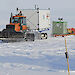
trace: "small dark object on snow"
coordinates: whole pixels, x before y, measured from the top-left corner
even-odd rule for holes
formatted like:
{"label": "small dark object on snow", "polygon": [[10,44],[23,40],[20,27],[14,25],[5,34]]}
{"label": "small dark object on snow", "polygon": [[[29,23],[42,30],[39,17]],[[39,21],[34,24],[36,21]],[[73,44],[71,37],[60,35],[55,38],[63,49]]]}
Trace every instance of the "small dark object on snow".
{"label": "small dark object on snow", "polygon": [[65,52],[66,59],[69,58],[68,53],[69,52]]}

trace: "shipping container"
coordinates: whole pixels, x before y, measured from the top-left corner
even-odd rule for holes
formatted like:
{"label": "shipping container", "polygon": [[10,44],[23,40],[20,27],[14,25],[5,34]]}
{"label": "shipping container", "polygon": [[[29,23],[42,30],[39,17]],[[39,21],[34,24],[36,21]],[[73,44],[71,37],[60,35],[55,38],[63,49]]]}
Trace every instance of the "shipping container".
{"label": "shipping container", "polygon": [[20,9],[17,11],[22,11],[22,15],[26,16],[26,19],[27,27],[32,30],[39,30],[40,31],[45,30],[49,28],[50,28],[50,9],[44,9],[46,10],[42,9],[36,8],[38,9]]}
{"label": "shipping container", "polygon": [[67,34],[67,22],[61,21],[53,21],[52,28],[52,34],[57,34],[58,35],[63,34]]}

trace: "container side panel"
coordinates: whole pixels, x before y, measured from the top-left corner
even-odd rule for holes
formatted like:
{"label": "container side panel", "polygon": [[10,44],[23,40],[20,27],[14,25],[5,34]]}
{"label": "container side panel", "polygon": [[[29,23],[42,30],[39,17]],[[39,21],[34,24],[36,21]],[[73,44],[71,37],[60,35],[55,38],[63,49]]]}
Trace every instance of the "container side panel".
{"label": "container side panel", "polygon": [[39,10],[39,29],[41,30],[45,29],[50,28],[50,10]]}
{"label": "container side panel", "polygon": [[29,29],[38,29],[38,17],[37,10],[30,10],[22,9],[24,10],[20,9],[18,10],[23,12],[22,13],[25,17],[26,15],[27,22],[26,20],[27,26]]}
{"label": "container side panel", "polygon": [[67,23],[66,22],[64,23],[63,32],[65,34],[67,34]]}

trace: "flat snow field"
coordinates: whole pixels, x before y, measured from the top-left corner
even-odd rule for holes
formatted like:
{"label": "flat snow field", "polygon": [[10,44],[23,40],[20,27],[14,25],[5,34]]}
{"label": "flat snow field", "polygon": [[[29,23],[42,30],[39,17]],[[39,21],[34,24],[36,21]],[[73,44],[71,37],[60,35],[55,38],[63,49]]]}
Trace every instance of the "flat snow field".
{"label": "flat snow field", "polygon": [[[0,75],[68,75],[67,68],[67,61],[65,57],[65,42],[64,37],[51,37],[46,40],[37,40],[33,42],[22,42],[6,43],[0,43]],[[67,46],[69,55],[69,59],[70,71],[71,75],[75,75],[75,36],[68,36],[66,37],[67,41]]]}

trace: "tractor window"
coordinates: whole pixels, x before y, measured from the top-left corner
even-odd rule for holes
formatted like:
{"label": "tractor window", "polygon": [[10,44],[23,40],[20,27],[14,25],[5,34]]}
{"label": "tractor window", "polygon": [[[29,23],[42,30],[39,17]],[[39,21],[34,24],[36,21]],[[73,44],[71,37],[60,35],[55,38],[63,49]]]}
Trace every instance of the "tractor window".
{"label": "tractor window", "polygon": [[26,18],[23,18],[23,24],[26,25]]}
{"label": "tractor window", "polygon": [[18,23],[18,19],[20,18],[15,17],[14,21]]}
{"label": "tractor window", "polygon": [[26,18],[22,17],[20,17],[19,20],[21,24],[26,25]]}
{"label": "tractor window", "polygon": [[26,18],[24,17],[15,17],[12,19],[12,23],[20,23],[24,25],[26,25]]}
{"label": "tractor window", "polygon": [[13,17],[12,22],[13,23],[19,23],[18,20],[20,18],[16,17]]}

